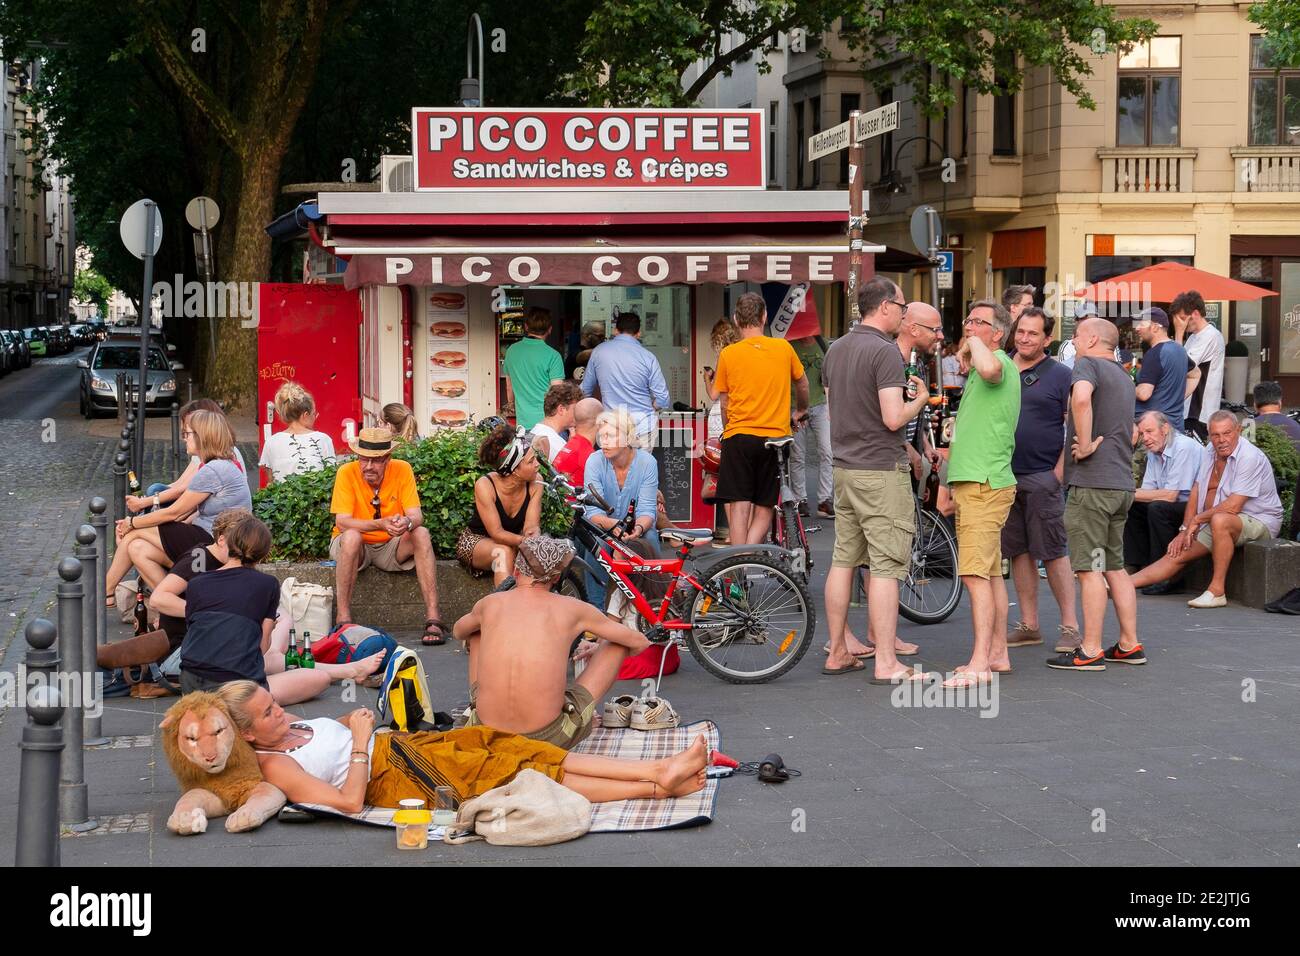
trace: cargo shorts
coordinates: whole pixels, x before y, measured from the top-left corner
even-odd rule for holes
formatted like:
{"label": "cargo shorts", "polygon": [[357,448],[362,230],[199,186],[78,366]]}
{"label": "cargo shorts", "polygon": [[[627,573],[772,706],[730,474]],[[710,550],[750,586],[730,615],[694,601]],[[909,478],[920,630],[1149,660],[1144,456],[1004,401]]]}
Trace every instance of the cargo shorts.
{"label": "cargo shorts", "polygon": [[874,576],[905,580],[910,565],[915,527],[915,499],[912,491],[909,465],[901,462],[893,471],[848,469],[837,467],[833,469],[835,526],[836,536],[831,565],[845,568],[868,567]]}
{"label": "cargo shorts", "polygon": [[1132,491],[1089,488],[1071,485],[1065,510],[1065,523],[1069,544],[1071,567],[1076,572],[1103,572],[1124,570],[1123,542],[1124,528],[1134,496]]}
{"label": "cargo shorts", "polygon": [[958,575],[989,579],[1001,576],[1002,553],[1001,549],[1002,531],[1016,496],[1017,486],[1013,484],[1002,488],[993,489],[988,482],[959,481],[950,483],[950,490],[956,506],[956,533],[958,548]]}

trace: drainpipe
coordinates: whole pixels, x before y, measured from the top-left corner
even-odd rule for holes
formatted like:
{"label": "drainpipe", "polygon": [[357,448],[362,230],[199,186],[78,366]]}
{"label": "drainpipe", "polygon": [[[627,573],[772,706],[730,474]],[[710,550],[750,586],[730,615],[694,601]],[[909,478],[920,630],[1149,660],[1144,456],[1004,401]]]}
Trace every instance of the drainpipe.
{"label": "drainpipe", "polygon": [[412,286],[401,286],[402,317],[401,321],[403,358],[403,403],[409,408],[414,410],[413,397],[413,365],[412,318]]}

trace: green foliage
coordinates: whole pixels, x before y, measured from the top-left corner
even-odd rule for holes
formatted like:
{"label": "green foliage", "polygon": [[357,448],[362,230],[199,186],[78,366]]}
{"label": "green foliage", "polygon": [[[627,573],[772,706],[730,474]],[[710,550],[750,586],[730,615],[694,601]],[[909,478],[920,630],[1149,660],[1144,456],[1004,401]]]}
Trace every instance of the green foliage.
{"label": "green foliage", "polygon": [[1294,504],[1293,500],[1297,477],[1300,473],[1300,456],[1287,433],[1275,426],[1256,423],[1254,444],[1264,452],[1272,465],[1277,486],[1284,510],[1283,529],[1289,527],[1290,518]]}
{"label": "green foliage", "polygon": [[1293,67],[1300,63],[1300,0],[1265,0],[1251,5],[1248,11],[1249,19],[1263,28],[1267,36],[1267,54],[1272,65],[1278,68]]}
{"label": "green foliage", "polygon": [[[473,484],[484,472],[476,459],[481,433],[475,429],[441,431],[414,444],[399,447],[393,457],[409,462],[415,472],[423,516],[439,558],[453,557],[456,540],[467,525],[474,508]],[[332,466],[320,471],[294,476],[258,491],[253,500],[253,512],[271,527],[273,538],[272,560],[319,560],[328,554],[333,518],[329,508],[337,466]],[[544,533],[560,536],[567,535],[571,519],[569,510],[549,494],[544,500],[542,526]]]}
{"label": "green foliage", "polygon": [[101,318],[106,318],[108,311],[108,303],[114,291],[111,283],[103,276],[93,269],[84,269],[76,273],[73,294],[74,298],[83,303],[94,303]]}

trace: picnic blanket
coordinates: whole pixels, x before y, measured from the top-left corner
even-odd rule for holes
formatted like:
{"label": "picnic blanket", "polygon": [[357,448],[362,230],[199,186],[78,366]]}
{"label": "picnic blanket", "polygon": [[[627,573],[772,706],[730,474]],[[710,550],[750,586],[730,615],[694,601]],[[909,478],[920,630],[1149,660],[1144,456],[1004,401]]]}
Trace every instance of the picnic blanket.
{"label": "picnic blanket", "polygon": [[[681,828],[703,825],[711,822],[715,808],[719,780],[710,778],[703,790],[683,798],[657,800],[643,799],[593,804],[591,832],[626,832]],[[716,725],[710,721],[700,721],[675,729],[646,732],[628,729],[597,729],[573,750],[578,753],[627,759],[659,759],[684,749],[700,734],[704,734],[709,748],[720,749],[720,736]],[[310,804],[288,804],[291,808],[322,816],[339,817],[370,826],[392,827],[396,809],[366,806],[359,813],[347,813],[325,806]]]}

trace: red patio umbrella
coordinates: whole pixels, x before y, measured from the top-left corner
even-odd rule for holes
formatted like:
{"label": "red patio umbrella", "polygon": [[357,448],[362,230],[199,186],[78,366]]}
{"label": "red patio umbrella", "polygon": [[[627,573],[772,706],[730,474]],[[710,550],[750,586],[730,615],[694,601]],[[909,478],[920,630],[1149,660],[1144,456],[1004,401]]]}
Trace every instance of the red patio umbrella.
{"label": "red patio umbrella", "polygon": [[1195,290],[1207,301],[1252,301],[1279,294],[1255,286],[1178,263],[1163,262],[1093,284],[1074,296],[1095,301],[1155,303],[1170,303],[1179,293]]}

